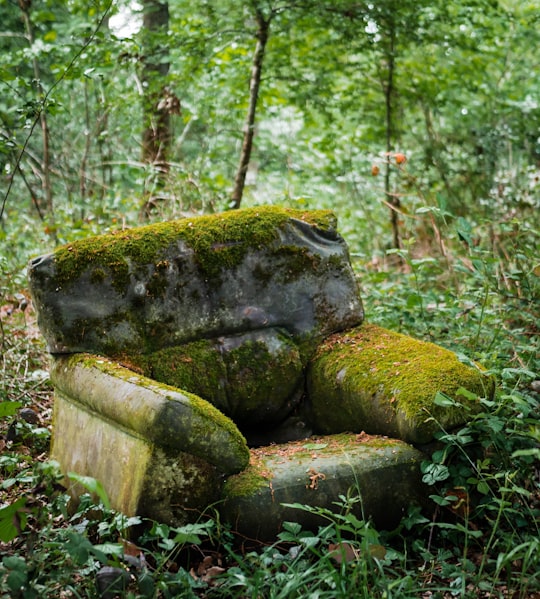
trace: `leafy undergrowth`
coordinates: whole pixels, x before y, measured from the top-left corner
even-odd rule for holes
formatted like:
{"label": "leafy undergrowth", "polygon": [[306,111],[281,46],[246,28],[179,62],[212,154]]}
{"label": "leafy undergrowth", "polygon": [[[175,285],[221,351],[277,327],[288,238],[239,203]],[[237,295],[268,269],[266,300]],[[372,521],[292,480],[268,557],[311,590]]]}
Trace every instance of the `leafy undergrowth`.
{"label": "leafy undergrowth", "polygon": [[[29,598],[40,597],[197,597],[288,598],[292,597],[479,598],[540,598],[540,499],[539,356],[537,320],[538,275],[534,264],[512,271],[507,263],[482,255],[472,248],[468,255],[450,264],[400,251],[401,267],[392,269],[358,262],[369,320],[446,345],[468,359],[478,360],[499,378],[499,390],[495,400],[482,399],[483,413],[472,415],[468,425],[457,431],[443,431],[422,467],[431,506],[421,512],[413,506],[395,531],[379,531],[353,515],[352,507],[360,501],[357,492],[337,499],[334,511],[318,511],[326,523],[317,531],[307,531],[290,521],[273,545],[261,545],[227,530],[215,515],[180,528],[125,517],[111,510],[98,481],[77,479],[89,490],[77,507],[71,504],[55,463],[48,461],[51,421],[52,392],[47,375],[47,358],[26,293],[20,289],[6,291],[0,305],[1,382],[0,389],[0,597]],[[441,395],[439,402],[453,401]],[[313,508],[297,505],[299,511]]]}

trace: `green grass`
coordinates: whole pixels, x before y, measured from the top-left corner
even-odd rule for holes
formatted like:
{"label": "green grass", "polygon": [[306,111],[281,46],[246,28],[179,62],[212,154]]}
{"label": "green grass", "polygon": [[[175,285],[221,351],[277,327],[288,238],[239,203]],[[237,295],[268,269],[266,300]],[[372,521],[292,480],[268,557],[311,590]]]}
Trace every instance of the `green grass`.
{"label": "green grass", "polygon": [[[317,531],[305,531],[293,522],[287,524],[274,545],[265,546],[239,538],[212,514],[193,525],[175,529],[158,522],[141,524],[138,518],[128,519],[85,496],[76,510],[70,503],[55,464],[46,460],[50,438],[51,390],[47,377],[47,359],[25,291],[24,264],[28,256],[44,251],[37,236],[33,245],[21,234],[20,252],[13,251],[16,227],[0,240],[0,447],[0,597],[100,597],[95,581],[103,581],[104,566],[124,579],[123,597],[231,597],[254,598],[327,597],[434,598],[466,597],[537,598],[540,593],[540,444],[539,403],[540,370],[539,323],[540,272],[538,234],[525,215],[519,220],[486,223],[447,218],[434,221],[446,251],[426,233],[414,241],[410,233],[400,252],[378,250],[371,255],[353,234],[362,226],[352,212],[337,206],[341,229],[349,240],[369,321],[451,348],[467,359],[480,361],[499,379],[495,401],[483,400],[483,411],[458,431],[439,430],[439,443],[423,464],[424,479],[430,490],[430,508],[422,513],[412,508],[395,531],[379,531],[350,513],[351,505],[361,500],[354,491],[338,500],[334,510],[321,513],[326,523]],[[100,491],[97,481],[84,481],[90,493]],[[365,230],[357,238],[365,241]]]}

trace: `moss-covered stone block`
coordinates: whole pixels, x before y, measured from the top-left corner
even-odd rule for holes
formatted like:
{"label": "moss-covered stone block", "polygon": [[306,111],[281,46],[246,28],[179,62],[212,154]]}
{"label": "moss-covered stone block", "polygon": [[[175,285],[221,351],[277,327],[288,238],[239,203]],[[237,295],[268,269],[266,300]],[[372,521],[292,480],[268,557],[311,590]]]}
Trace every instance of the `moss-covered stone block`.
{"label": "moss-covered stone block", "polygon": [[[29,263],[29,279],[39,323],[53,357],[51,377],[56,393],[52,455],[65,470],[100,479],[115,509],[178,525],[219,503],[223,519],[249,537],[273,540],[284,520],[294,520],[312,529],[322,523],[316,508],[333,509],[340,495],[356,492],[361,498],[357,517],[371,517],[379,527],[392,528],[410,504],[423,498],[420,469],[422,454],[404,441],[419,444],[429,442],[437,430],[461,425],[478,406],[459,393],[460,387],[489,398],[495,383],[479,369],[463,365],[452,352],[366,323],[346,244],[336,230],[336,219],[330,211],[306,212],[275,207],[259,207],[136,228],[74,242]],[[444,405],[434,400],[439,392],[454,399]],[[286,507],[286,503],[310,505],[309,511]],[[266,445],[249,451],[243,434],[255,445]],[[295,441],[312,433],[331,435]],[[274,445],[280,439],[293,442]]]}
{"label": "moss-covered stone block", "polygon": [[241,429],[259,428],[266,429],[279,423],[289,414],[298,403],[304,390],[304,371],[299,349],[289,335],[276,329],[267,329],[238,336],[223,338],[220,345],[227,372],[228,394],[231,416]]}
{"label": "moss-covered stone block", "polygon": [[[392,529],[411,505],[423,502],[420,465],[424,457],[421,452],[398,440],[365,435],[341,434],[331,436],[313,437],[307,440],[263,447],[251,451],[250,466],[242,472],[228,478],[223,490],[223,502],[219,507],[223,519],[231,524],[235,530],[251,539],[273,540],[280,531],[284,521],[298,522],[306,529],[314,529],[329,522],[312,512],[318,508],[339,510],[335,503],[341,495],[359,496],[361,501],[356,504],[354,512],[359,519],[372,519],[379,528]],[[306,511],[285,505],[296,503],[311,507]]]}
{"label": "moss-covered stone block", "polygon": [[212,339],[203,339],[172,347],[168,347],[145,355],[125,356],[122,361],[131,368],[139,371],[149,378],[190,392],[204,398],[224,413],[230,415],[227,388],[227,372],[224,361],[216,341]]}
{"label": "moss-covered stone block", "polygon": [[[474,368],[460,362],[456,354],[432,343],[422,341],[367,323],[350,331],[329,336],[321,345],[309,368],[307,382],[315,426],[322,433],[341,432],[345,430],[389,435],[416,444],[428,443],[441,428],[451,429],[466,422],[479,407],[478,402],[472,401],[459,393],[461,387],[480,397],[492,397],[495,384],[493,378],[485,375],[481,367]],[[456,405],[443,406],[433,401],[439,392],[451,397]]]}

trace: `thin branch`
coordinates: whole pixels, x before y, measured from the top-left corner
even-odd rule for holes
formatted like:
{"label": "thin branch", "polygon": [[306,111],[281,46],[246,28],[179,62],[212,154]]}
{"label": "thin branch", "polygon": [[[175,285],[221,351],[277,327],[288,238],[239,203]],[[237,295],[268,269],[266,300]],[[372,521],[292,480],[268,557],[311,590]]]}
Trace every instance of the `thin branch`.
{"label": "thin branch", "polygon": [[[48,125],[47,114],[45,110],[39,110],[39,117],[42,133],[42,152],[41,169],[43,174],[42,183],[42,189],[45,195],[47,208],[52,215],[53,212],[53,202],[49,168],[50,164],[50,149],[49,138],[50,138]],[[29,5],[21,2],[20,5],[27,36],[28,43],[32,46],[34,42],[34,37],[32,23],[30,19],[29,9]],[[44,98],[44,90],[41,81],[41,74],[39,65],[36,55],[32,59],[32,64],[39,97]]]}

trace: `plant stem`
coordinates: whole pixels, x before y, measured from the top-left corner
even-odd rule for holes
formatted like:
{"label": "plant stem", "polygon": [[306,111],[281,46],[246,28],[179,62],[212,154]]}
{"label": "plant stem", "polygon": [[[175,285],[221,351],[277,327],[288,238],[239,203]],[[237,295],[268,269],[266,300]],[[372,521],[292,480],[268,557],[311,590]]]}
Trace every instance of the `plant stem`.
{"label": "plant stem", "polygon": [[393,21],[390,25],[389,45],[387,53],[387,76],[383,87],[385,98],[385,118],[386,140],[386,150],[387,158],[385,165],[384,185],[385,195],[390,203],[395,209],[390,211],[393,240],[393,246],[397,249],[401,249],[401,242],[399,229],[398,212],[400,205],[400,201],[398,196],[391,193],[391,164],[390,155],[393,151],[394,131],[394,118],[393,103],[394,89],[395,67],[396,69],[395,58],[396,33]]}

